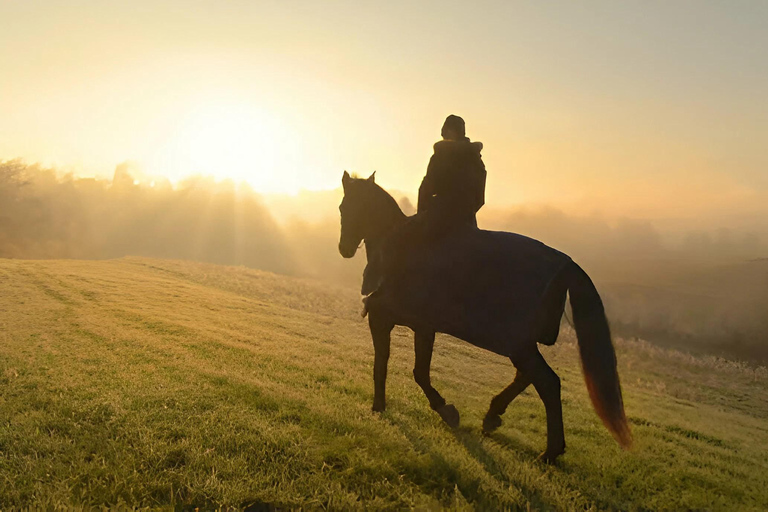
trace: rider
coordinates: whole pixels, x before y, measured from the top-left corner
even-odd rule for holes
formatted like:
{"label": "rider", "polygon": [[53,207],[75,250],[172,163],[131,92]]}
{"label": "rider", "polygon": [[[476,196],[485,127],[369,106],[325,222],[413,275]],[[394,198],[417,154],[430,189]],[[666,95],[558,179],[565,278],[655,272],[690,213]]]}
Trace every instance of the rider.
{"label": "rider", "polygon": [[484,204],[486,177],[487,173],[480,155],[483,145],[479,142],[471,142],[465,135],[465,122],[461,117],[449,114],[444,123],[441,133],[443,139],[434,145],[434,152],[419,190],[417,214],[425,218],[428,234],[434,237],[444,234],[452,228],[461,225],[477,227],[476,213]]}
{"label": "rider", "polygon": [[442,139],[434,145],[434,153],[429,162],[426,174],[419,189],[417,213],[390,239],[385,254],[369,254],[369,263],[364,273],[362,293],[367,295],[379,288],[385,273],[402,273],[411,251],[417,250],[422,241],[434,241],[458,226],[477,229],[476,212],[483,206],[486,180],[486,171],[480,155],[483,145],[479,142],[471,142],[465,135],[465,122],[460,116],[448,115],[441,130]]}

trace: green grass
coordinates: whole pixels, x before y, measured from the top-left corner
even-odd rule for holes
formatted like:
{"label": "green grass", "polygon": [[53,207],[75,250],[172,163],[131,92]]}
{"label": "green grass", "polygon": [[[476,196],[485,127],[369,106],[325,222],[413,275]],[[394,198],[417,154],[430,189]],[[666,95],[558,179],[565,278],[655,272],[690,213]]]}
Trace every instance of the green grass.
{"label": "green grass", "polygon": [[141,506],[270,504],[290,508],[550,509],[693,509],[768,510],[768,375],[765,369],[658,349],[644,342],[616,340],[626,405],[637,443],[631,452],[622,452],[598,420],[588,401],[573,334],[566,330],[556,346],[543,352],[562,379],[567,452],[554,467],[534,461],[545,445],[545,410],[533,391],[527,391],[511,405],[499,430],[487,438],[479,432],[490,399],[513,379],[510,361],[446,337],[438,338],[433,366],[434,385],[462,412],[462,426],[453,432],[433,413],[411,376],[412,346],[409,330],[397,329],[394,334],[386,413],[372,415],[372,349],[366,323],[359,317],[360,300],[355,291],[241,268],[135,258],[112,261],[0,261],[0,508],[34,505],[47,507],[121,505]]}

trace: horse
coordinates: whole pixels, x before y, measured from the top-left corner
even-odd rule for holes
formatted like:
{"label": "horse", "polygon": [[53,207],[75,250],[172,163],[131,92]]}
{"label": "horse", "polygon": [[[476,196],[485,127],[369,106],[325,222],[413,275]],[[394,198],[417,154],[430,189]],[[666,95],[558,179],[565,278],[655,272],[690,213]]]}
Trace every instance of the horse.
{"label": "horse", "polygon": [[[602,301],[591,279],[570,257],[536,240],[514,233],[490,231],[467,227],[420,245],[428,245],[413,271],[384,276],[384,284],[366,299],[366,308],[374,349],[374,387],[373,412],[383,412],[386,406],[385,393],[391,331],[395,325],[409,326],[414,332],[415,362],[413,372],[415,381],[422,389],[432,409],[452,428],[458,427],[461,418],[455,406],[448,403],[431,384],[430,369],[436,332],[445,333],[509,358],[517,371],[513,382],[492,399],[483,423],[483,432],[489,434],[502,424],[501,416],[515,397],[532,384],[546,409],[547,445],[539,459],[550,464],[565,452],[565,443],[559,378],[540,353],[538,343],[553,345],[557,339],[567,295],[570,300],[585,381],[594,408],[606,427],[622,448],[628,449],[632,442],[632,435],[625,415],[615,353]],[[342,180],[344,196],[340,205],[341,231],[338,249],[343,258],[352,258],[364,243],[370,265],[374,255],[391,254],[406,250],[400,235],[411,220],[402,211],[392,196],[375,183],[375,173],[366,179],[351,176],[345,171]]]}

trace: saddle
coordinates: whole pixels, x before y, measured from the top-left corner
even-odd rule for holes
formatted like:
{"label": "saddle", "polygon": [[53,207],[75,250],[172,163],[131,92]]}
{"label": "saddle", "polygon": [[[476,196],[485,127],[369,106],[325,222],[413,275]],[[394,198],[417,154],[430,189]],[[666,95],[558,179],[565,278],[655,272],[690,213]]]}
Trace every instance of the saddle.
{"label": "saddle", "polygon": [[474,217],[453,225],[437,218],[437,216],[426,212],[412,216],[400,229],[390,235],[379,248],[371,250],[366,246],[368,262],[364,270],[361,291],[364,306],[362,316],[367,316],[369,300],[376,295],[387,280],[399,279],[408,274],[430,265],[430,261],[435,257],[434,250],[437,244],[444,248],[447,241],[450,248],[450,240],[443,240],[454,238],[469,230],[479,231]]}

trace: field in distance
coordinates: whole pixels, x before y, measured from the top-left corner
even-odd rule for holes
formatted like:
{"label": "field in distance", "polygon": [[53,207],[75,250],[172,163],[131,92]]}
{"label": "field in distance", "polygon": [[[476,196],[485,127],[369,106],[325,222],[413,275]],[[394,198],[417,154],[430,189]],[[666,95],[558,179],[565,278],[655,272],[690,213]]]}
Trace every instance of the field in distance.
{"label": "field in distance", "polygon": [[515,374],[510,361],[446,336],[436,341],[432,383],[462,414],[462,427],[452,431],[433,413],[412,377],[413,349],[409,330],[397,328],[393,335],[387,412],[371,414],[373,349],[356,290],[241,268],[173,261],[130,258],[111,261],[40,261],[0,260],[0,509],[21,506],[179,505],[332,508],[565,509],[697,509],[768,510],[768,372],[763,368],[660,349],[645,342],[615,340],[627,411],[635,436],[635,449],[622,453],[592,410],[581,374],[574,334],[566,328],[556,346],[542,351],[562,379],[567,452],[553,467],[534,461],[545,444],[545,415],[541,402],[530,389],[512,403],[499,430],[485,438],[479,429],[491,398],[510,382]]}

